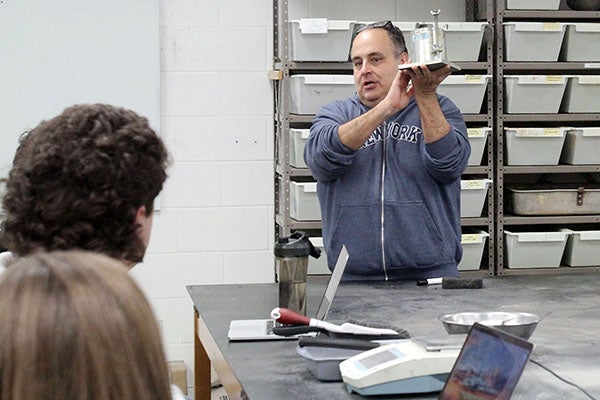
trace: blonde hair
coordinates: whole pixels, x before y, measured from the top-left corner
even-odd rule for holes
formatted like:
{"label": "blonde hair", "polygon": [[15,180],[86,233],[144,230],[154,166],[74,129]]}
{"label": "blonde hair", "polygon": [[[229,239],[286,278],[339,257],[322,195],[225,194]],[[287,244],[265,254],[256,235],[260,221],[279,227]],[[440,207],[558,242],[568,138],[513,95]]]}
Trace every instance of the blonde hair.
{"label": "blonde hair", "polygon": [[168,372],[158,326],[148,302],[139,288],[128,274],[126,267],[118,261],[99,254],[75,251],[48,253],[38,253],[21,259],[7,268],[0,278],[0,400],[35,399],[92,400],[137,399],[171,399]]}

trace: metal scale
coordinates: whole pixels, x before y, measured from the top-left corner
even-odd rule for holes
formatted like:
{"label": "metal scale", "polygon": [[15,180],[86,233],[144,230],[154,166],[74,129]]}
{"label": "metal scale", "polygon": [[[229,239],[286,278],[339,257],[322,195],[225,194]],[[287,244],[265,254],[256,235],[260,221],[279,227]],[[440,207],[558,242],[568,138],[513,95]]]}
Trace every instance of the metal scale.
{"label": "metal scale", "polygon": [[450,348],[431,351],[409,340],[404,340],[398,342],[382,346],[356,355],[341,362],[339,366],[342,378],[349,393],[355,392],[361,395],[373,395],[423,393],[441,391],[448,375],[452,369],[460,351],[460,347]]}

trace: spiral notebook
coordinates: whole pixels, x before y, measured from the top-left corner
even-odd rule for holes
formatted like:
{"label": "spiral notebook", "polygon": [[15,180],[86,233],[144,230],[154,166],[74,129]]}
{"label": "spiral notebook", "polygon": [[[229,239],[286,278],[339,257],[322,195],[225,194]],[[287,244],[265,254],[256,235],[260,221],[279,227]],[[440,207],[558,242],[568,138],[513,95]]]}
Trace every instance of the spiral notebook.
{"label": "spiral notebook", "polygon": [[[272,328],[278,323],[273,319],[250,319],[246,320],[234,320],[230,322],[228,337],[230,341],[272,340],[298,339],[298,336],[283,336],[277,335],[272,332]],[[333,271],[331,275],[317,311],[315,318],[321,320],[325,319],[329,311],[332,302],[344,272],[349,255],[345,246],[343,246],[340,252]]]}

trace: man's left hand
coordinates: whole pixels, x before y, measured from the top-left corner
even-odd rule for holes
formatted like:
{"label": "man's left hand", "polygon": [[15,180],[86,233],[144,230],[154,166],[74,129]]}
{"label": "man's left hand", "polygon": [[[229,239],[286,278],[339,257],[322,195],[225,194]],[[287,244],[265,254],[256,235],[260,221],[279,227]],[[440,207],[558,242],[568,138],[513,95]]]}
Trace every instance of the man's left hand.
{"label": "man's left hand", "polygon": [[424,94],[435,94],[438,86],[445,78],[451,74],[452,70],[450,65],[446,65],[436,70],[432,71],[425,65],[418,66],[414,66],[409,69],[405,69],[404,71],[410,78],[412,82],[412,87],[415,95]]}

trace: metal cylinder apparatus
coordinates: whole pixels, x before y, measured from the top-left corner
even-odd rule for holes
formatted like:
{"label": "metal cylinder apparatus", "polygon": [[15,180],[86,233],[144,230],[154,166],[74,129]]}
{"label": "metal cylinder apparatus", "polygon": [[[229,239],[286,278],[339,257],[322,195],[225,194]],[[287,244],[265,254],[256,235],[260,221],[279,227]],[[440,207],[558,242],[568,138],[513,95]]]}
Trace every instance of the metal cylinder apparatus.
{"label": "metal cylinder apparatus", "polygon": [[439,9],[435,9],[430,11],[434,19],[434,23],[417,23],[412,35],[412,39],[414,47],[414,51],[412,55],[412,61],[415,63],[422,63],[442,61],[442,62],[446,61],[446,47],[444,30],[439,27],[438,20],[438,16],[441,12]]}

